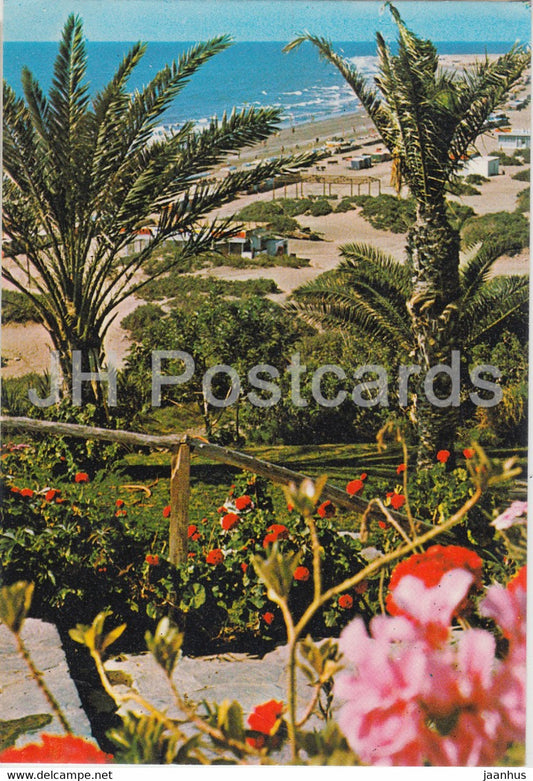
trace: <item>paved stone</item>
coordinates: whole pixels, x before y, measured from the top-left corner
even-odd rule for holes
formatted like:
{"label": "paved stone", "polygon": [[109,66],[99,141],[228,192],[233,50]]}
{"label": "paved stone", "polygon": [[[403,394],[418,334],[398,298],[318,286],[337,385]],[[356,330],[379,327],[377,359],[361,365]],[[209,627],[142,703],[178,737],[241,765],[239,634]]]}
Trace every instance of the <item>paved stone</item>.
{"label": "paved stone", "polygon": [[[173,679],[181,695],[186,695],[188,700],[199,704],[203,700],[220,703],[224,700],[236,700],[241,704],[246,718],[255,706],[271,699],[287,701],[287,675],[286,670],[288,651],[287,646],[281,646],[262,657],[241,653],[236,653],[192,658],[183,656],[176,666]],[[119,671],[128,677],[134,689],[156,707],[167,712],[173,718],[180,714],[175,705],[164,674],[149,653],[136,655],[126,655],[106,661],[106,670]],[[298,670],[299,712],[304,711],[312,695],[312,689],[304,675]],[[124,695],[129,687],[119,685],[117,690]],[[138,709],[136,705],[129,704],[132,710]]]}
{"label": "paved stone", "polygon": [[[60,637],[54,625],[37,619],[26,619],[22,632],[22,639],[38,670],[43,673],[44,681],[61,707],[75,734],[86,737],[91,737],[91,728],[70,675]],[[17,650],[13,636],[6,626],[0,624],[0,712],[2,720],[12,720],[35,714],[49,713],[53,715],[53,719],[42,731],[52,734],[64,734],[64,731],[43,694],[31,676],[29,669]],[[26,733],[17,740],[16,745],[19,746],[36,739],[35,734]]]}

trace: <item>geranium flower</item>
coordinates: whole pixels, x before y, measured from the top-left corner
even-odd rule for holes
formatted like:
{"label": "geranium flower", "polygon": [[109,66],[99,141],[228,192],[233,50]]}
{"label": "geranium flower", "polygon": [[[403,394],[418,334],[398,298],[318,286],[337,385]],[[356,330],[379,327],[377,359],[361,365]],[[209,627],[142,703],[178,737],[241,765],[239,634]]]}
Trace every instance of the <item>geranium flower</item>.
{"label": "geranium flower", "polygon": [[241,562],[240,567],[242,572],[245,574],[249,566],[247,562]]}
{"label": "geranium flower", "polygon": [[113,756],[103,752],[96,746],[83,738],[71,735],[55,735],[41,734],[41,743],[33,743],[17,748],[12,747],[0,753],[0,762],[7,763],[46,764],[104,764],[113,762]]}
{"label": "geranium flower", "polygon": [[406,501],[406,497],[402,494],[393,491],[386,494],[387,500],[386,504],[390,504],[394,510],[398,510],[404,505]]}
{"label": "geranium flower", "polygon": [[187,536],[194,541],[196,541],[201,538],[201,534],[199,533],[196,525],[192,524],[187,527],[189,528],[188,529]]}
{"label": "geranium flower", "polygon": [[221,520],[221,525],[224,530],[228,531],[235,527],[239,523],[240,517],[235,513],[227,513]]}
{"label": "geranium flower", "polygon": [[450,456],[450,451],[443,449],[437,452],[436,458],[440,463],[445,464],[448,460]]}
{"label": "geranium flower", "polygon": [[153,554],[147,554],[145,558],[145,561],[148,565],[153,566],[159,566],[160,562],[159,555],[157,554],[151,555]]}
{"label": "geranium flower", "polygon": [[61,490],[52,488],[48,490],[45,494],[45,500],[48,502],[54,501],[55,498],[61,494]]}
{"label": "geranium flower", "polygon": [[406,471],[406,465],[405,463],[401,463],[396,469],[396,473],[399,475]]}
{"label": "geranium flower", "polygon": [[353,606],[353,597],[349,594],[344,594],[339,597],[338,602],[338,606],[342,609],[351,609]]}
{"label": "geranium flower", "polygon": [[336,512],[336,508],[334,504],[329,500],[324,501],[317,509],[317,514],[322,518],[331,518],[335,516]]}
{"label": "geranium flower", "polygon": [[364,472],[360,477],[349,482],[346,487],[346,490],[349,495],[358,495],[363,491],[364,487],[364,481],[368,475]]}
{"label": "geranium flower", "polygon": [[[482,584],[482,560],[475,552],[460,546],[448,546],[434,545],[421,554],[415,554],[398,564],[392,572],[389,585],[389,593],[386,599],[387,609],[391,615],[406,615],[405,611],[399,608],[395,598],[395,591],[404,576],[410,575],[422,581],[426,587],[438,586],[444,574],[452,570],[465,569],[473,575],[472,586],[479,589]],[[457,612],[461,612],[468,604],[466,599],[459,607]]]}
{"label": "geranium flower", "polygon": [[510,506],[501,514],[490,523],[498,530],[505,530],[516,525],[524,525],[528,522],[526,517],[528,507],[526,502],[516,500],[512,502]]}
{"label": "geranium flower", "polygon": [[310,576],[310,572],[308,568],[304,566],[298,566],[295,570],[293,576],[295,580],[304,582],[308,580]]}
{"label": "geranium flower", "polygon": [[21,493],[21,489],[16,486],[11,486],[10,490],[12,493],[19,494]]}
{"label": "geranium flower", "polygon": [[73,480],[77,483],[82,483],[89,482],[89,475],[85,472],[77,472]]}
{"label": "geranium flower", "polygon": [[279,539],[286,539],[289,534],[287,527],[281,524],[273,524],[267,528],[267,533],[263,540],[263,547],[267,547],[268,545],[273,543]]}
{"label": "geranium flower", "polygon": [[126,517],[127,515],[127,510],[123,509],[119,509],[115,511],[115,517]]}
{"label": "geranium flower", "polygon": [[216,566],[220,564],[224,561],[224,554],[219,548],[210,550],[206,557],[206,563],[211,565]]}
{"label": "geranium flower", "polygon": [[471,448],[465,448],[463,451],[463,455],[466,460],[470,459],[474,457],[476,452],[475,449]]}
{"label": "geranium flower", "polygon": [[283,703],[275,700],[271,700],[263,704],[256,706],[253,711],[249,716],[247,720],[250,729],[260,734],[256,736],[247,738],[247,742],[255,748],[263,748],[268,742],[273,743],[267,739],[273,737],[279,728],[283,711]]}
{"label": "geranium flower", "polygon": [[119,498],[119,499],[116,500],[115,505],[118,508],[122,508],[125,504],[124,500],[123,500]]}
{"label": "geranium flower", "polygon": [[247,510],[253,508],[253,501],[249,495],[244,495],[235,499],[235,506],[238,511],[242,511]]}
{"label": "geranium flower", "polygon": [[34,492],[32,489],[28,488],[24,488],[20,490],[20,492],[21,496],[29,498],[31,498],[34,496]]}
{"label": "geranium flower", "polygon": [[170,516],[171,512],[171,505],[168,505],[164,507],[162,513],[163,517],[167,518]]}
{"label": "geranium flower", "polygon": [[[517,597],[499,585],[490,588],[482,605],[483,614],[515,624],[509,655],[503,662],[497,659],[495,639],[490,632],[480,629],[469,629],[435,643],[430,628],[436,614],[431,604],[440,603],[440,619],[444,621],[444,613],[450,614],[474,577],[470,571],[459,569],[445,573],[440,586],[429,587],[413,576],[404,576],[398,587],[403,605],[409,615],[418,614],[420,621],[416,623],[404,617],[376,616],[371,620],[369,635],[361,618],[356,619],[343,630],[338,644],[347,667],[335,680],[334,693],[339,705],[338,722],[350,746],[364,763],[376,765],[492,766],[505,752],[510,742],[524,739],[525,711],[525,633],[523,615],[518,620],[520,599],[525,604],[525,589],[517,586]],[[520,622],[523,635],[517,629]]]}
{"label": "geranium flower", "polygon": [[273,613],[269,611],[266,611],[262,616],[262,618],[267,625],[271,625],[273,622],[275,617]]}

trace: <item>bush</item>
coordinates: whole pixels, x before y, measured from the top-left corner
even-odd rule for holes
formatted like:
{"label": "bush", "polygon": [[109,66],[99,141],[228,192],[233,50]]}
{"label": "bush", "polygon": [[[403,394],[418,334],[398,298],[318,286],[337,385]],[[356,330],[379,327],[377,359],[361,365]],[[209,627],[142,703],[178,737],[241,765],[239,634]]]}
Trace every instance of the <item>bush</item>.
{"label": "bush", "polygon": [[122,319],[121,324],[122,328],[130,331],[132,339],[136,341],[142,341],[147,329],[155,323],[159,321],[165,314],[163,309],[159,306],[152,303],[148,303],[137,307],[135,310]]}
{"label": "bush", "polygon": [[523,182],[530,182],[531,172],[530,168],[519,171],[512,175],[511,179]]}
{"label": "bush", "polygon": [[405,233],[413,223],[416,217],[416,206],[413,198],[402,199],[388,194],[383,194],[378,196],[363,195],[354,197],[354,201],[361,209],[361,214],[373,227],[383,230],[389,230],[395,233]]}
{"label": "bush", "polygon": [[211,277],[201,277],[186,275],[170,275],[162,276],[149,282],[134,295],[147,301],[173,299],[186,306],[195,306],[207,296],[212,295],[225,298],[236,297],[264,296],[281,292],[274,280],[260,277],[255,279],[245,280],[228,280]]}
{"label": "bush", "polygon": [[19,291],[5,290],[2,291],[2,320],[4,324],[10,323],[42,322],[38,311],[31,300],[25,295]]}
{"label": "bush", "polygon": [[492,238],[496,239],[502,236],[508,237],[514,244],[516,252],[529,245],[529,222],[521,213],[496,212],[468,219],[463,226],[462,237],[465,244],[474,244]]}
{"label": "bush", "polygon": [[309,210],[309,214],[316,217],[319,216],[324,216],[330,214],[333,210],[331,204],[326,199],[322,198],[313,202]]}
{"label": "bush", "polygon": [[466,176],[465,181],[466,183],[474,185],[480,185],[486,183],[490,181],[488,178],[483,176],[479,174],[470,174]]}
{"label": "bush", "polygon": [[529,214],[530,210],[530,188],[528,187],[518,193],[517,198],[517,204],[516,211],[520,213],[525,213]]}
{"label": "bush", "polygon": [[480,191],[470,183],[459,181],[457,181],[449,184],[446,191],[456,196],[462,196],[481,195]]}

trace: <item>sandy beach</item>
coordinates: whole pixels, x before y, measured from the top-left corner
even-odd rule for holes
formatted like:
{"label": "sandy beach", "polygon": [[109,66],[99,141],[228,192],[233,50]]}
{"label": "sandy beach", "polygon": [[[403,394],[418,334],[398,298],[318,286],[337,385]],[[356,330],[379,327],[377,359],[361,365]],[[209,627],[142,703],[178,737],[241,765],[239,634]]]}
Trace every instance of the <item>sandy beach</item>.
{"label": "sandy beach", "polygon": [[[310,260],[310,266],[299,269],[285,268],[239,269],[220,267],[201,272],[215,277],[244,280],[259,276],[274,279],[282,292],[271,298],[283,302],[295,288],[338,264],[342,245],[351,242],[363,242],[372,244],[392,254],[400,261],[404,258],[405,236],[375,229],[354,210],[344,213],[333,213],[322,217],[298,216],[299,224],[322,234],[323,241],[289,239],[289,252]],[[363,148],[348,154],[352,156],[384,147],[365,112],[355,112],[317,122],[285,128],[262,144],[229,157],[226,165],[240,167],[256,159],[264,159],[284,153],[307,151],[334,137],[354,140]],[[31,323],[26,325],[9,324],[2,328],[2,354],[5,364],[1,371],[4,378],[20,376],[33,371],[42,372],[49,367],[50,340],[43,326]],[[517,195],[527,184],[511,179],[518,169],[504,166],[499,175],[479,187],[481,195],[462,197],[456,200],[472,207],[478,215],[499,211],[515,211]],[[119,325],[122,318],[143,302],[132,296],[123,302],[106,338],[106,350],[110,362],[118,367],[122,364],[130,344],[128,336]],[[501,258],[496,264],[495,274],[524,274],[528,272],[529,251],[525,250],[517,256]],[[349,174],[349,162],[346,154],[337,154],[318,163],[310,172],[323,172],[334,175]],[[208,216],[213,217],[233,215],[251,201],[272,199],[272,192],[243,196]],[[367,173],[380,180],[382,193],[393,193],[390,183],[390,161],[373,166]],[[507,110],[513,128],[529,128],[531,111],[525,109],[521,111]],[[488,133],[478,139],[477,149],[482,154],[489,154],[499,147],[494,133]],[[441,59],[445,67],[466,68],[473,57],[448,56]],[[318,183],[305,183],[304,194],[322,194],[324,185]],[[340,197],[350,194],[350,185],[333,185],[332,193]],[[286,187],[287,197],[295,197],[295,185]],[[280,187],[275,194],[280,198],[286,193]],[[218,175],[224,166],[219,166]],[[4,282],[5,289],[11,286]]]}

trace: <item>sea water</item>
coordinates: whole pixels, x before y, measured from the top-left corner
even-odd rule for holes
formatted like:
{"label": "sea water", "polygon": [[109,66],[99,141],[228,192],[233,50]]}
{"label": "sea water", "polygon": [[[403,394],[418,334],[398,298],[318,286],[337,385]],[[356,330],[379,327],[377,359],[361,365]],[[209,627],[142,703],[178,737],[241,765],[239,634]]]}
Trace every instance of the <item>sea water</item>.
{"label": "sea water", "polygon": [[[357,111],[358,103],[349,87],[335,68],[318,57],[318,53],[307,44],[287,54],[283,53],[283,42],[238,42],[203,65],[169,107],[164,116],[165,128],[176,127],[190,119],[199,127],[207,125],[213,116],[220,116],[234,107],[238,110],[246,107],[277,106],[281,108],[283,126],[297,125]],[[54,60],[59,46],[53,42],[5,42],[4,47],[4,79],[21,94],[20,74],[23,66],[28,66],[46,92],[51,87]],[[131,44],[123,42],[88,42],[88,79],[93,95],[109,81]],[[148,83],[161,67],[175,59],[192,45],[184,42],[154,42],[148,44],[147,52],[130,78],[129,87],[132,91]],[[334,43],[335,50],[354,63],[367,78],[371,80],[376,71],[375,42]],[[451,55],[503,53],[511,47],[512,42],[469,43],[465,42],[445,42],[436,45],[440,53]]]}

